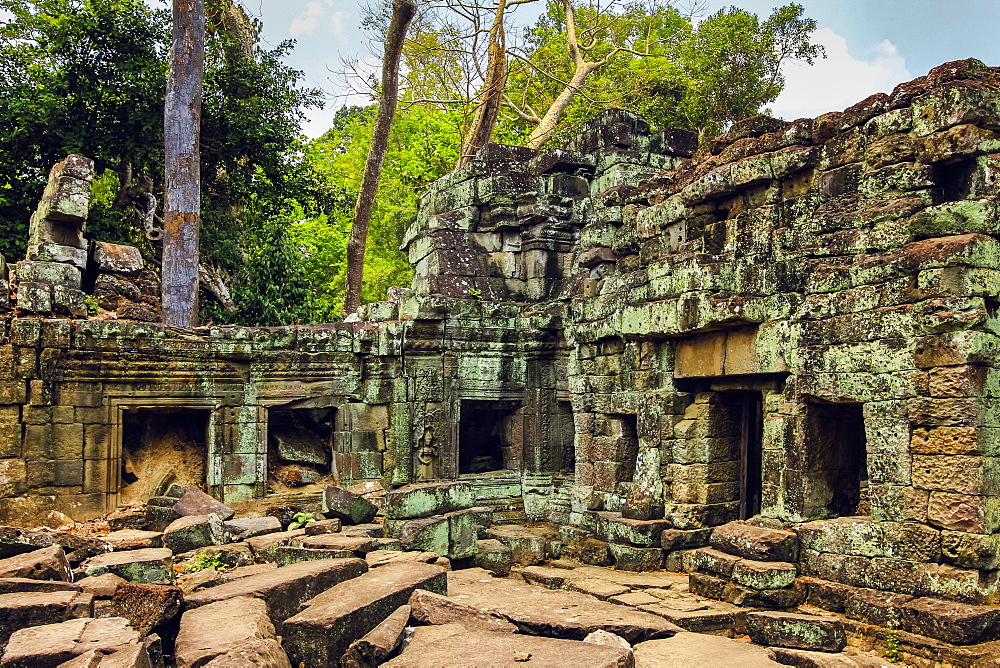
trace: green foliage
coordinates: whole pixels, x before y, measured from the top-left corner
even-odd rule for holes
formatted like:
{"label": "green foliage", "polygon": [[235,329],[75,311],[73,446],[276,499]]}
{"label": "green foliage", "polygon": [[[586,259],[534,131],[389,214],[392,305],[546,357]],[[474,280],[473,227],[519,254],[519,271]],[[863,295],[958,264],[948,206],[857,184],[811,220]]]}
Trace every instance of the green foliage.
{"label": "green foliage", "polygon": [[84,299],[87,311],[88,314],[93,315],[97,313],[100,307],[98,297],[91,295],[86,295]]}
{"label": "green foliage", "polygon": [[219,554],[211,554],[200,552],[184,567],[185,572],[192,573],[200,571],[209,568],[213,568],[221,573],[230,567],[221,558]]}
{"label": "green foliage", "polygon": [[308,523],[320,520],[315,514],[306,512],[298,512],[293,517],[293,521],[288,526],[288,531],[299,529],[305,527]]}
{"label": "green foliage", "polygon": [[[88,227],[90,238],[138,245],[154,258],[160,250],[144,241],[137,212],[120,188],[146,177],[162,203],[163,153],[163,113],[170,20],[168,12],[152,9],[141,0],[0,0],[0,8],[10,11],[14,17],[0,28],[0,174],[0,252],[10,257],[24,256],[27,222],[42,191],[49,167],[73,151],[94,158],[97,176]],[[223,30],[211,31],[207,46],[201,138],[202,209],[201,250],[203,261],[227,278],[238,310],[229,313],[203,292],[203,315],[216,321],[260,325],[315,321],[329,315],[312,298],[286,228],[304,215],[317,215],[335,199],[332,190],[307,162],[299,131],[305,108],[319,105],[319,91],[299,86],[301,73],[282,64],[291,42],[266,51],[245,41],[257,28],[249,24],[231,39]]]}
{"label": "green foliage", "polygon": [[[404,232],[415,219],[420,197],[429,184],[452,169],[458,156],[459,136],[453,115],[414,105],[397,111],[371,222],[366,252],[362,302],[384,299],[388,287],[409,285],[413,270],[404,253],[399,250]],[[292,224],[289,235],[300,256],[304,273],[315,290],[318,307],[332,314],[340,314],[346,273],[346,250],[352,216],[374,123],[375,107],[345,107],[336,114],[333,128],[308,146],[307,157],[329,183],[332,204],[323,216],[306,217]]]}

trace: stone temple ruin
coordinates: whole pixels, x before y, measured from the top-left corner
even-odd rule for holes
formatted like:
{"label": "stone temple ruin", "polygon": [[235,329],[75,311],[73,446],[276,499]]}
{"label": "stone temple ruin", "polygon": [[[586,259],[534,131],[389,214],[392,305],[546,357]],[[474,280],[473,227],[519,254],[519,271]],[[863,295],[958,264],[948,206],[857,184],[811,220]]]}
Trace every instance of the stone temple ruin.
{"label": "stone temple ruin", "polygon": [[[13,300],[0,334],[0,521],[25,526],[55,509],[79,521],[164,494],[173,484],[199,486],[233,509],[251,511],[280,506],[323,511],[325,488],[378,480],[388,489],[428,482],[424,505],[385,510],[385,533],[454,558],[470,557],[487,534],[542,558],[558,556],[629,571],[685,571],[694,594],[746,607],[788,609],[805,603],[930,641],[913,655],[1000,639],[1000,199],[1000,73],[976,61],[958,61],[840,112],[790,122],[754,116],[699,149],[694,134],[673,130],[655,132],[637,115],[612,109],[587,124],[570,146],[544,152],[493,144],[430,188],[403,244],[417,272],[412,284],[340,323],[276,328],[208,327],[182,331],[157,324],[156,279],[133,248],[84,242],[90,166],[77,155],[56,167],[33,223],[29,259],[8,266]],[[84,290],[96,294],[112,317],[87,318]],[[441,481],[458,481],[464,501],[455,501]]]}

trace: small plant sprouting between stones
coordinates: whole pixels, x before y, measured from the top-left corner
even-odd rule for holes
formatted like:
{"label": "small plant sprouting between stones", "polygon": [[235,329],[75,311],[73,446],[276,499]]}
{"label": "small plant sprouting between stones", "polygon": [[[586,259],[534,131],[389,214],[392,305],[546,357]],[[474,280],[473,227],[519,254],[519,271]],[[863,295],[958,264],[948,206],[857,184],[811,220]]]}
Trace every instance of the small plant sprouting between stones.
{"label": "small plant sprouting between stones", "polygon": [[900,642],[896,627],[897,625],[894,610],[890,609],[888,621],[888,631],[886,635],[886,652],[885,657],[888,662],[892,663],[896,663],[900,661]]}
{"label": "small plant sprouting between stones", "polygon": [[97,297],[93,295],[86,295],[84,300],[88,314],[92,315],[96,314],[99,309],[99,301]]}
{"label": "small plant sprouting between stones", "polygon": [[298,512],[293,517],[293,521],[288,525],[288,530],[296,530],[305,527],[310,522],[317,521],[318,519],[313,513],[305,512]]}
{"label": "small plant sprouting between stones", "polygon": [[185,572],[192,573],[200,571],[209,568],[213,568],[221,573],[230,567],[220,558],[220,555],[216,554],[199,553],[194,557],[190,563],[185,566]]}
{"label": "small plant sprouting between stones", "polygon": [[480,299],[482,296],[482,290],[475,288],[470,288],[468,292],[471,297],[475,299]]}

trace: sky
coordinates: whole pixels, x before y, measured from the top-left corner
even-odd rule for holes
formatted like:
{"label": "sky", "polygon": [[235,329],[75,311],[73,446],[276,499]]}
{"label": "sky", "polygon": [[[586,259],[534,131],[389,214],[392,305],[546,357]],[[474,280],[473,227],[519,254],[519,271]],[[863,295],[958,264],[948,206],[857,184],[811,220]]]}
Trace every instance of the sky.
{"label": "sky", "polygon": [[[1000,46],[995,27],[1000,21],[1000,0],[798,0],[807,15],[819,24],[813,40],[824,45],[828,57],[811,66],[792,62],[785,67],[786,88],[770,107],[773,115],[790,120],[845,108],[876,92],[890,92],[895,85],[927,73],[932,67],[948,61],[975,57],[990,65],[1000,65]],[[306,84],[324,90],[327,105],[321,110],[309,110],[304,132],[313,138],[329,128],[333,115],[340,106],[367,102],[364,97],[348,96],[341,76],[344,60],[360,60],[362,67],[374,68],[378,61],[370,54],[381,52],[381,44],[369,44],[361,25],[363,6],[372,0],[243,0],[245,8],[263,22],[263,42],[273,46],[292,38],[297,44],[286,62],[304,72]],[[704,0],[710,13],[731,4],[765,17],[783,0]],[[518,7],[514,16],[523,24],[532,23],[544,0]],[[145,0],[152,5],[164,6],[167,0]]]}
{"label": "sky", "polygon": [[[1000,20],[1000,0],[797,0],[805,7],[805,15],[818,21],[814,40],[825,45],[827,57],[811,67],[793,62],[785,68],[786,89],[771,106],[774,115],[788,119],[813,116],[847,107],[875,92],[889,92],[899,83],[920,76],[938,64],[974,56],[990,65],[1000,65],[1000,41],[996,37],[996,26]],[[246,0],[246,8],[264,21],[264,39],[273,45],[285,39],[296,39],[297,45],[289,64],[305,72],[308,83],[321,88],[329,95],[326,109],[311,112],[304,131],[314,137],[326,130],[337,107],[364,99],[343,97],[343,83],[334,73],[343,69],[342,59],[369,57],[371,46],[360,26],[363,0]],[[781,0],[707,0],[709,12],[734,4],[765,18]],[[521,20],[529,22],[537,12],[531,4],[520,7]]]}

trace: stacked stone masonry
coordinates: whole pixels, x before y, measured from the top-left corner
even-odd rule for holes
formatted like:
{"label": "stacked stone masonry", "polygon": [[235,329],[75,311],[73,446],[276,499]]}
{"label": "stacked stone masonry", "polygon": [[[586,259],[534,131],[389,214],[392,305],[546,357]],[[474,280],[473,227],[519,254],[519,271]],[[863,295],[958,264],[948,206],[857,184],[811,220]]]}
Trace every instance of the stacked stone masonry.
{"label": "stacked stone masonry", "polygon": [[[844,590],[891,592],[905,598],[914,630],[941,601],[973,607],[1000,603],[1000,363],[1000,136],[1000,72],[973,60],[952,63],[839,112],[788,122],[762,117],[748,118],[700,148],[690,132],[656,131],[635,114],[612,110],[589,122],[571,146],[542,152],[493,144],[430,188],[403,245],[417,271],[413,283],[338,324],[274,328],[208,327],[182,331],[157,324],[146,267],[107,260],[93,289],[133,279],[137,290],[118,320],[86,319],[77,309],[79,255],[53,247],[83,248],[84,181],[64,166],[68,206],[48,190],[32,226],[32,256],[3,274],[17,294],[0,329],[0,521],[25,524],[53,509],[84,520],[131,500],[130,485],[160,496],[170,484],[201,485],[232,508],[249,508],[320,496],[324,485],[380,480],[387,486],[460,479],[473,496],[451,512],[481,511],[503,522],[549,521],[561,526],[558,550],[595,555],[628,569],[691,568],[704,591],[751,605],[786,608],[805,600],[843,607]],[[759,536],[750,548],[712,529],[739,520],[795,540],[777,548]],[[472,512],[459,540],[448,534],[456,556],[474,549],[477,532]],[[25,304],[49,289],[49,309]],[[401,526],[424,521],[404,511],[393,518]],[[61,285],[70,307],[53,297]]]}

